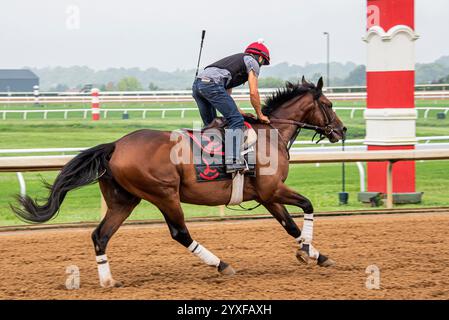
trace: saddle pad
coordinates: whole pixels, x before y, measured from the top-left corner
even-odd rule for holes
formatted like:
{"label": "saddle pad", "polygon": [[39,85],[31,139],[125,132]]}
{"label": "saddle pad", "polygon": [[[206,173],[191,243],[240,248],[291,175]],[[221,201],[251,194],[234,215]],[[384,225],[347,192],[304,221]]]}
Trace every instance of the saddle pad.
{"label": "saddle pad", "polygon": [[[195,132],[188,129],[182,129],[190,139],[192,151],[194,155],[194,165],[196,173],[197,182],[202,182],[228,180],[232,180],[232,175],[225,172],[225,145],[223,142],[223,134],[222,130],[213,129],[200,132]],[[256,158],[254,148],[243,156],[248,164],[249,171],[245,172],[245,176],[250,176],[255,177],[255,161],[249,161]]]}

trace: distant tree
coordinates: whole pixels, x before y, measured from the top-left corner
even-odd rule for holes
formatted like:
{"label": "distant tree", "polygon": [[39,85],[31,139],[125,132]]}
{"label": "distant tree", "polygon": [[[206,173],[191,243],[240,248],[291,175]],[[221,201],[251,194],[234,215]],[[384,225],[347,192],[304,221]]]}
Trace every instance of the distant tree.
{"label": "distant tree", "polygon": [[441,84],[448,84],[449,82],[449,75],[446,76],[439,79],[434,83]]}
{"label": "distant tree", "polygon": [[349,74],[344,80],[344,84],[350,86],[361,86],[366,85],[366,69],[365,65],[359,65],[352,71]]}
{"label": "distant tree", "polygon": [[138,79],[134,77],[124,77],[119,81],[117,85],[117,89],[120,91],[137,91],[142,90],[142,86]]}
{"label": "distant tree", "polygon": [[159,87],[152,82],[150,82],[148,88],[150,91],[155,91],[160,89]]}
{"label": "distant tree", "polygon": [[259,88],[277,88],[282,87],[285,85],[285,81],[279,78],[271,77],[268,77],[264,78],[260,78],[258,82]]}
{"label": "distant tree", "polygon": [[[324,77],[322,73],[314,73],[311,77],[307,78],[306,76],[306,80],[309,82],[313,82],[312,83],[316,84],[319,78],[322,77],[323,77],[324,80]],[[327,81],[324,82],[327,83]],[[331,84],[332,86],[332,83]]]}
{"label": "distant tree", "polygon": [[114,83],[114,82],[111,81],[109,82],[105,85],[105,91],[116,91],[117,89]]}
{"label": "distant tree", "polygon": [[428,63],[422,64],[416,63],[416,83],[425,84],[432,83],[436,81],[441,78],[445,77],[449,72],[449,68],[444,65],[437,63]]}
{"label": "distant tree", "polygon": [[59,92],[63,92],[68,91],[69,87],[67,85],[63,84],[57,84],[56,86],[52,87],[51,87],[49,91]]}

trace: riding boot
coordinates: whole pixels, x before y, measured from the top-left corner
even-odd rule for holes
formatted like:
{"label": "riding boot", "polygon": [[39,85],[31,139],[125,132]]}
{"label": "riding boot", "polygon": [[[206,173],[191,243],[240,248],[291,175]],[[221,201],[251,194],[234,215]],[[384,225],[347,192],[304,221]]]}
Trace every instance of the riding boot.
{"label": "riding boot", "polygon": [[226,129],[226,134],[225,141],[226,139],[225,155],[226,173],[232,173],[244,170],[246,169],[246,165],[241,154],[242,152],[242,146],[244,134],[244,128],[239,128],[235,129]]}

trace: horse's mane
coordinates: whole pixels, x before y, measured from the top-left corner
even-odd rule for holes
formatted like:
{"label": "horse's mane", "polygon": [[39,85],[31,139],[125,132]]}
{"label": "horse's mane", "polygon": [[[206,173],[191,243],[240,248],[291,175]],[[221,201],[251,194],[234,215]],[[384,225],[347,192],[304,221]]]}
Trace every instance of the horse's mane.
{"label": "horse's mane", "polygon": [[264,105],[262,109],[262,113],[267,116],[268,116],[282,105],[287,102],[297,97],[305,94],[311,91],[315,91],[316,87],[313,83],[307,83],[303,84],[297,83],[292,83],[287,81],[285,87],[279,89],[270,96],[265,99]]}

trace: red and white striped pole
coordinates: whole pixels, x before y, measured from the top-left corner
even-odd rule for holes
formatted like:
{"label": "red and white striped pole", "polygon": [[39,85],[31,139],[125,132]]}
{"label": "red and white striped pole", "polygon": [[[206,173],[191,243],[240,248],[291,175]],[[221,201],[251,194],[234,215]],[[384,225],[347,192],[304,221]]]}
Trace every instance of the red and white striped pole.
{"label": "red and white striped pole", "polygon": [[[368,150],[393,150],[414,149],[416,142],[416,120],[417,116],[414,99],[415,63],[415,41],[419,38],[414,30],[414,0],[367,0],[367,32],[364,40],[367,44],[367,109],[365,113],[366,127],[366,135],[365,142],[368,146]],[[393,169],[393,191],[395,200],[401,198],[401,202],[421,202],[421,193],[415,192],[415,164],[412,160],[395,163]],[[368,195],[375,193],[386,193],[387,185],[386,176],[387,162],[372,162],[367,164],[368,182]]]}
{"label": "red and white striped pole", "polygon": [[100,108],[99,93],[99,89],[95,88],[94,87],[91,91],[92,98],[91,102],[92,114],[92,120],[96,121],[100,120]]}

